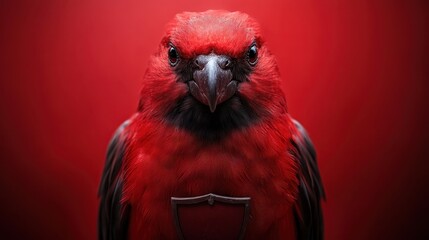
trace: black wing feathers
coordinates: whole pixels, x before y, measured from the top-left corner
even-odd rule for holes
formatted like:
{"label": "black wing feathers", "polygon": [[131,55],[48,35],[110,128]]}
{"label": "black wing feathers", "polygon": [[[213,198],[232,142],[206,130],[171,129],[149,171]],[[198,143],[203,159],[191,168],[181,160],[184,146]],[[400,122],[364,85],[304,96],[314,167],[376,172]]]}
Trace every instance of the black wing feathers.
{"label": "black wing feathers", "polygon": [[318,169],[316,158],[316,153],[312,143],[304,128],[296,121],[294,119],[294,123],[297,130],[293,136],[291,141],[294,148],[291,152],[299,164],[300,169],[298,173],[299,187],[299,194],[295,208],[295,217],[297,224],[297,233],[298,240],[323,240],[323,219],[320,201],[325,197],[320,175]]}
{"label": "black wing feathers", "polygon": [[99,189],[100,202],[98,224],[98,234],[100,240],[110,240],[127,239],[127,235],[129,216],[130,206],[126,204],[121,204],[123,177],[120,173],[125,152],[126,147],[126,139],[127,135],[125,129],[128,125],[130,121],[126,121],[118,128],[109,144],[106,159],[105,165]]}

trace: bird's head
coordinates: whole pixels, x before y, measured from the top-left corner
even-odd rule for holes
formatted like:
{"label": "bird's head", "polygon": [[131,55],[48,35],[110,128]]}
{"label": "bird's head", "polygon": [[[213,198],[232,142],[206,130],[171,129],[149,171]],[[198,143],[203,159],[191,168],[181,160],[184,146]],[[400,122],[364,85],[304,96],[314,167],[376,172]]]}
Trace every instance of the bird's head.
{"label": "bird's head", "polygon": [[264,117],[273,117],[286,111],[286,104],[280,87],[278,70],[274,58],[267,49],[260,33],[260,28],[256,21],[244,13],[210,10],[205,12],[187,12],[179,14],[167,25],[167,30],[161,42],[157,52],[152,58],[144,78],[139,107],[139,111],[158,117],[167,119],[177,126],[196,131],[203,128],[205,134],[210,131],[226,133],[230,130],[246,126]]}

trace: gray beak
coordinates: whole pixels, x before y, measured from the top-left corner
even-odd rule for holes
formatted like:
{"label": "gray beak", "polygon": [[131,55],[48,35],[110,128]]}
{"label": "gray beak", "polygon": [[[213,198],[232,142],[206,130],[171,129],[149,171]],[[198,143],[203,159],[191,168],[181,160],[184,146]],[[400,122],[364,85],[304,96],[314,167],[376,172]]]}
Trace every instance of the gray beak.
{"label": "gray beak", "polygon": [[232,80],[233,75],[231,70],[232,68],[232,62],[230,58],[226,56],[212,54],[206,55],[200,55],[195,58],[194,63],[197,68],[193,74],[193,81],[189,82],[190,93],[199,101],[209,106],[211,112],[215,111],[217,105],[227,100],[234,95],[237,90],[237,82]]}

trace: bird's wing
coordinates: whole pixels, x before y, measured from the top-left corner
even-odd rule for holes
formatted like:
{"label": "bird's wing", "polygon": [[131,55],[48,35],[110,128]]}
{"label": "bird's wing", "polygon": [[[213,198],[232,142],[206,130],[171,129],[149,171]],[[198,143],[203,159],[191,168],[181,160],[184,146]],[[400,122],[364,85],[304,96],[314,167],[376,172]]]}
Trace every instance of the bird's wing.
{"label": "bird's wing", "polygon": [[108,147],[105,165],[99,189],[99,195],[100,199],[98,223],[98,228],[99,240],[111,240],[126,239],[127,237],[130,207],[128,204],[121,202],[123,186],[122,164],[127,146],[127,127],[130,121],[126,121],[117,129]]}
{"label": "bird's wing", "polygon": [[325,198],[324,191],[316,160],[316,153],[312,143],[306,131],[299,122],[293,119],[296,129],[291,140],[293,148],[291,149],[291,153],[297,161],[299,168],[298,174],[299,188],[299,194],[294,208],[294,212],[297,225],[297,240],[323,240],[323,218],[320,200]]}

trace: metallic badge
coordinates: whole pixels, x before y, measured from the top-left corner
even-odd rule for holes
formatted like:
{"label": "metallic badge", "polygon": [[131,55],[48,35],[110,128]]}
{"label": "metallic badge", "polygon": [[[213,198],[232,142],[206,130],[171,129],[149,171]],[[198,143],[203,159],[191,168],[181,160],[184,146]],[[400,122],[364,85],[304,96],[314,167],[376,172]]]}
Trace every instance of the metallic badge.
{"label": "metallic badge", "polygon": [[246,229],[250,215],[250,197],[230,197],[218,195],[210,193],[210,194],[200,196],[183,198],[173,197],[171,199],[173,217],[178,236],[180,240],[241,240],[244,238]]}

